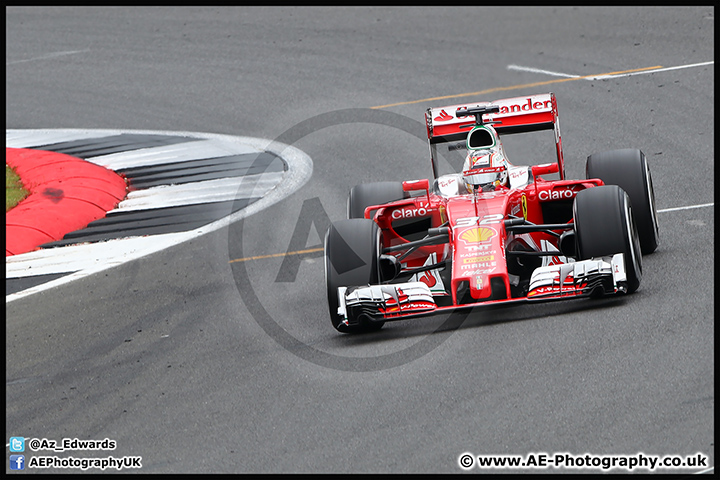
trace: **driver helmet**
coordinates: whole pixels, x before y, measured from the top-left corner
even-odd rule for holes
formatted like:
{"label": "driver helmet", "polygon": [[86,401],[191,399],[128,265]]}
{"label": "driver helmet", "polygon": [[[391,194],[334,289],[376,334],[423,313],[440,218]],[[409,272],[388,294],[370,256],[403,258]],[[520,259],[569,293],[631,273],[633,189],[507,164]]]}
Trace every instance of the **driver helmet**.
{"label": "driver helmet", "polygon": [[467,142],[468,152],[463,168],[463,178],[470,193],[475,187],[484,190],[490,190],[501,185],[506,186],[508,181],[508,163],[504,154],[504,150],[495,130],[489,125],[477,126],[469,133]]}

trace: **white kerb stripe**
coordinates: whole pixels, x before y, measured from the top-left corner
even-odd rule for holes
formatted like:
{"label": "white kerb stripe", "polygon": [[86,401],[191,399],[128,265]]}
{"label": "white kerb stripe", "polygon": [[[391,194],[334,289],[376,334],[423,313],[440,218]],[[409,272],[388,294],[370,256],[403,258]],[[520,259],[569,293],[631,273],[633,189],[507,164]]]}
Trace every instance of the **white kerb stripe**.
{"label": "white kerb stripe", "polygon": [[282,181],[284,172],[273,172],[262,174],[227,178],[184,184],[158,186],[130,192],[127,196],[110,214],[122,212],[216,202],[262,197]]}

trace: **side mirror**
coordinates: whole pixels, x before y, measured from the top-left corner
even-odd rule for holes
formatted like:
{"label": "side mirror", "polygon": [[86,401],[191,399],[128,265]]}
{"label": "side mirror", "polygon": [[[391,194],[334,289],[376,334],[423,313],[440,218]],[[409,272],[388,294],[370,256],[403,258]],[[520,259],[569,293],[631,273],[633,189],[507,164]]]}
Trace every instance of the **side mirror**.
{"label": "side mirror", "polygon": [[551,163],[549,164],[537,165],[533,165],[531,168],[533,177],[536,178],[541,175],[548,174],[559,173],[559,167],[558,163]]}
{"label": "side mirror", "polygon": [[420,190],[429,191],[429,179],[422,179],[420,180],[405,181],[401,184],[404,192],[416,191]]}

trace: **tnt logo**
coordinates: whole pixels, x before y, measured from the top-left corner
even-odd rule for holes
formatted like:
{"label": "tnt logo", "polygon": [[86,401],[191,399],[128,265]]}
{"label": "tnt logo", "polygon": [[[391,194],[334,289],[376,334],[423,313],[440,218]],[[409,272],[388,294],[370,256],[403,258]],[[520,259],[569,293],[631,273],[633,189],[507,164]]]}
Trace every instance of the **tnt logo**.
{"label": "tnt logo", "polygon": [[9,460],[10,458],[10,469],[13,470],[24,470],[25,460],[25,456],[23,455],[10,455]]}

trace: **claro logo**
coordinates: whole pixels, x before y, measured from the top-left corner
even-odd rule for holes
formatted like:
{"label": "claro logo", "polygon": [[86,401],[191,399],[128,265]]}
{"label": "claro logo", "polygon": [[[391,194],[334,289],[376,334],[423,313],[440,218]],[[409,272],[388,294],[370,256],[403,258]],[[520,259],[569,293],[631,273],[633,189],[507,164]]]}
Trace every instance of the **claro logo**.
{"label": "claro logo", "polygon": [[427,205],[420,203],[419,207],[415,208],[406,208],[398,209],[393,211],[391,217],[394,219],[411,218],[428,215]]}
{"label": "claro logo", "polygon": [[548,190],[540,191],[538,195],[540,201],[551,201],[556,200],[569,199],[573,198],[576,194],[573,190],[567,189],[561,190]]}

